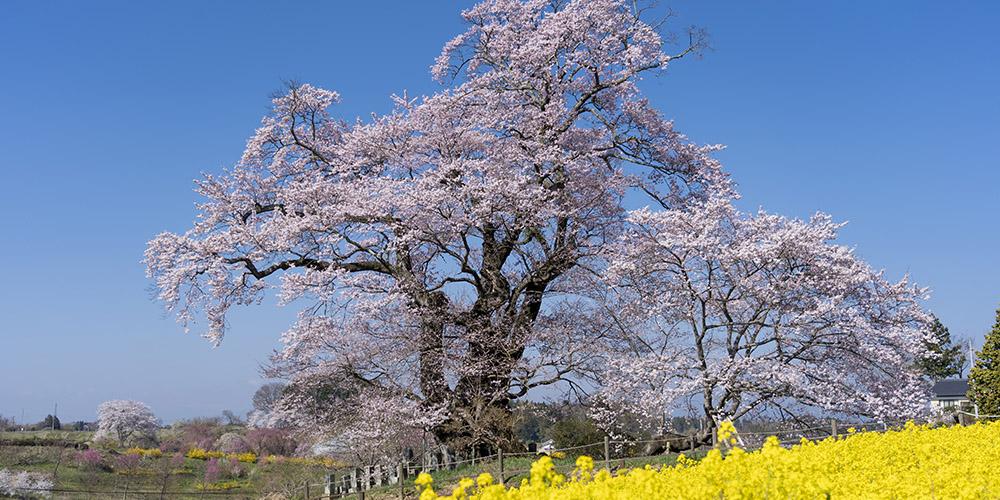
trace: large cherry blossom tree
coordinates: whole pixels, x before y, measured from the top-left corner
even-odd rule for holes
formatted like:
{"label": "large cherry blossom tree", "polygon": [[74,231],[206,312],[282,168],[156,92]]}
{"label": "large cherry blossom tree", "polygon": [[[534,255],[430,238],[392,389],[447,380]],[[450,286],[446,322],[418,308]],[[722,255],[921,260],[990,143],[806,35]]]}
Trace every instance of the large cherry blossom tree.
{"label": "large cherry blossom tree", "polygon": [[[916,303],[920,291],[902,283],[889,283],[841,247],[829,243],[837,227],[823,216],[805,224],[764,214],[745,218],[729,202],[735,195],[710,146],[694,145],[646,101],[637,82],[703,45],[696,31],[687,46],[668,54],[657,23],[649,24],[633,2],[618,0],[487,0],[462,13],[468,29],[446,44],[431,70],[443,90],[422,98],[394,97],[394,111],[350,124],[330,114],[340,95],[308,85],[294,85],[278,99],[231,171],[199,181],[199,218],[185,234],[162,233],[149,243],[145,261],[162,299],[185,325],[204,319],[206,337],[221,343],[232,306],[258,304],[269,290],[300,311],[266,373],[291,383],[269,418],[332,434],[359,451],[368,443],[389,450],[411,431],[429,430],[438,439],[458,447],[511,442],[510,402],[540,387],[558,385],[582,393],[606,384],[605,399],[654,412],[669,409],[683,399],[702,398],[703,411],[713,419],[740,416],[756,408],[803,405],[876,414],[913,410],[922,386],[906,369],[923,340],[918,331],[925,318]],[[653,208],[630,213],[637,202]]]}
{"label": "large cherry blossom tree", "polygon": [[611,247],[608,279],[613,288],[607,307],[615,318],[616,334],[608,336],[615,352],[604,378],[603,395],[611,403],[602,414],[613,419],[615,407],[637,410],[652,418],[693,407],[713,422],[763,411],[794,419],[821,410],[892,420],[912,417],[926,410],[928,385],[914,363],[925,354],[926,330],[931,318],[918,305],[926,292],[903,279],[894,283],[856,257],[850,248],[832,243],[840,226],[822,213],[805,222],[760,212],[748,216],[737,211],[728,199],[720,198],[672,211],[639,210],[631,213],[627,231],[617,247]]}
{"label": "large cherry blossom tree", "polygon": [[[636,83],[644,74],[657,74],[673,60],[699,48],[702,40],[694,33],[690,46],[668,54],[661,33],[624,0],[488,0],[462,13],[469,28],[447,44],[431,70],[445,88],[423,98],[395,97],[394,112],[352,125],[331,117],[330,108],[341,99],[338,93],[300,84],[274,100],[274,109],[248,143],[241,161],[225,175],[205,177],[197,186],[204,200],[193,228],[182,234],[162,233],[149,243],[145,260],[162,298],[185,325],[204,317],[207,337],[218,344],[226,330],[226,316],[232,305],[257,304],[270,287],[277,287],[282,302],[299,304],[299,320],[284,334],[270,374],[289,378],[294,387],[283,407],[316,425],[350,427],[349,410],[355,406],[416,402],[420,421],[442,440],[472,444],[510,439],[509,402],[540,386],[571,382],[586,373],[595,356],[590,332],[572,306],[578,283],[572,277],[598,262],[603,249],[628,224],[622,198],[636,192],[665,210],[730,188],[712,153],[718,147],[694,145],[646,101]],[[315,411],[316,394],[340,394],[337,411]]]}
{"label": "large cherry blossom tree", "polygon": [[100,404],[97,411],[98,421],[98,428],[94,439],[111,439],[123,446],[135,439],[146,439],[155,440],[155,433],[159,426],[159,422],[150,408],[142,402],[127,400],[112,400]]}

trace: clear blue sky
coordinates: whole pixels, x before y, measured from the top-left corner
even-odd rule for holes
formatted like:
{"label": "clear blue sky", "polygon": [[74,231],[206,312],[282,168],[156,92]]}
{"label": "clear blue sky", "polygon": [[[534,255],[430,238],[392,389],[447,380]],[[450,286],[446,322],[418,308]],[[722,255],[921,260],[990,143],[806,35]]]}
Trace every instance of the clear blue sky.
{"label": "clear blue sky", "polygon": [[[283,80],[294,79],[338,90],[345,98],[340,111],[346,118],[389,110],[388,94],[406,89],[415,94],[434,91],[428,69],[443,43],[460,30],[458,12],[467,2],[331,2],[300,2],[297,11],[269,2],[5,2],[0,13],[0,166],[3,182],[0,259],[4,263],[0,291],[0,414],[39,421],[58,400],[62,420],[93,419],[96,405],[110,398],[146,400],[164,420],[245,410],[259,381],[258,371],[293,312],[266,307],[238,312],[226,342],[216,350],[195,335],[186,336],[151,298],[141,259],[146,241],[161,230],[186,230],[195,215],[192,179],[232,165]],[[982,339],[1000,299],[1000,4],[993,2],[684,2],[660,2],[678,12],[677,27],[695,23],[711,31],[715,49],[700,60],[686,60],[644,86],[655,103],[697,141],[728,144],[722,158],[743,192],[742,206],[804,217],[820,209],[850,222],[841,239],[894,278],[907,272],[934,291],[928,306],[957,334]]]}

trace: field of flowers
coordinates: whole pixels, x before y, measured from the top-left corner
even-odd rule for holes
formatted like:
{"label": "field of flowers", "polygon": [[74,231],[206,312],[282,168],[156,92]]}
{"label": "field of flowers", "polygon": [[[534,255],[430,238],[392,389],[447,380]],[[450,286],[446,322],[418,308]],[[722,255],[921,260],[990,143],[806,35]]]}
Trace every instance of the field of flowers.
{"label": "field of flowers", "polygon": [[460,499],[624,499],[647,498],[683,499],[760,498],[871,498],[900,499],[927,498],[1000,498],[1000,421],[973,425],[935,428],[908,424],[902,429],[885,432],[850,432],[846,437],[830,438],[816,442],[804,440],[787,448],[771,437],[759,451],[747,452],[735,446],[731,425],[720,426],[720,439],[724,449],[712,451],[700,461],[681,458],[675,466],[639,468],[612,474],[604,470],[595,470],[593,459],[583,456],[576,461],[577,468],[568,477],[554,471],[552,460],[545,456],[533,464],[530,477],[511,489],[498,485],[488,473],[473,479],[465,479],[445,497],[435,493],[430,475],[421,474],[417,479],[421,500],[441,498]]}

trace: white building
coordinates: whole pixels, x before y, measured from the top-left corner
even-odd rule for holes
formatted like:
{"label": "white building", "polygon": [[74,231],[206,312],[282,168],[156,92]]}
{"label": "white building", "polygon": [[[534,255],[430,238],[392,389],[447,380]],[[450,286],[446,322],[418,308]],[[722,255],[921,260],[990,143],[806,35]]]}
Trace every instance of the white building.
{"label": "white building", "polygon": [[967,395],[969,387],[967,379],[945,379],[935,383],[932,390],[933,394],[930,404],[932,412],[951,412],[960,410],[967,411],[971,410],[972,405]]}

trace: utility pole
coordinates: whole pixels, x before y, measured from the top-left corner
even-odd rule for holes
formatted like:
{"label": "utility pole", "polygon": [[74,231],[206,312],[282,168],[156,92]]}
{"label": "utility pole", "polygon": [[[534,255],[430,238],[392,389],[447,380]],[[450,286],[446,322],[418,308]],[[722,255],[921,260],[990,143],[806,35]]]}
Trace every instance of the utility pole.
{"label": "utility pole", "polygon": [[975,363],[975,351],[974,351],[972,339],[968,339],[969,361],[969,367],[970,375]]}
{"label": "utility pole", "polygon": [[[973,343],[972,338],[968,339],[969,355],[969,374],[971,377],[971,372],[974,367],[975,363],[975,352],[973,348]],[[979,413],[978,404],[974,402],[973,406],[974,414],[977,422],[979,418]]]}

